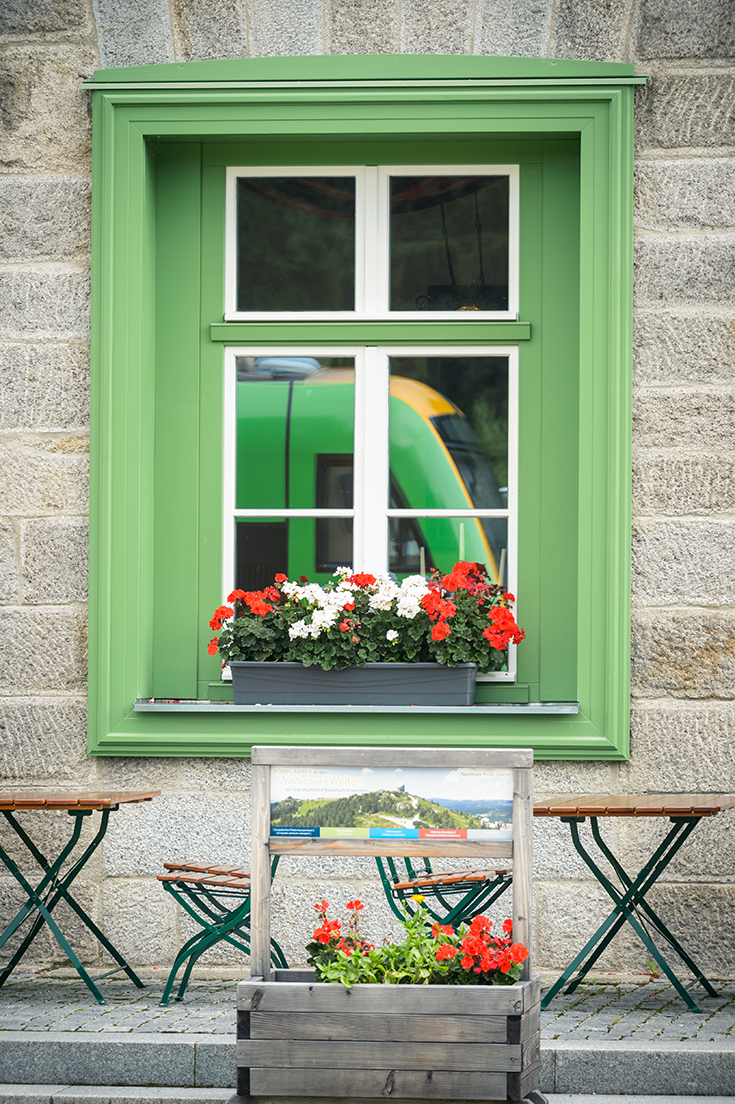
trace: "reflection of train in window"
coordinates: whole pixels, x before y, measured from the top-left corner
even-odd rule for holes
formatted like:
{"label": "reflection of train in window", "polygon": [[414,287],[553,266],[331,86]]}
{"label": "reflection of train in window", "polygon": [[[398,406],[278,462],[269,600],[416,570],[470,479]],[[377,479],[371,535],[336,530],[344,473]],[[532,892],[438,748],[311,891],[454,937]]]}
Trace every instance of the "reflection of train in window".
{"label": "reflection of train in window", "polygon": [[[260,358],[237,357],[237,465],[238,507],[353,509],[354,368],[348,359],[330,358],[329,366],[310,358],[284,356]],[[507,505],[482,446],[468,419],[450,400],[424,383],[395,374],[390,381],[390,507],[394,509],[505,509]],[[352,561],[352,518],[237,519],[236,585],[248,589],[266,586],[277,572],[316,578]],[[493,577],[504,576],[507,523],[506,518],[390,518],[389,523],[389,569],[398,576],[438,567],[447,571],[458,558],[486,563]]]}

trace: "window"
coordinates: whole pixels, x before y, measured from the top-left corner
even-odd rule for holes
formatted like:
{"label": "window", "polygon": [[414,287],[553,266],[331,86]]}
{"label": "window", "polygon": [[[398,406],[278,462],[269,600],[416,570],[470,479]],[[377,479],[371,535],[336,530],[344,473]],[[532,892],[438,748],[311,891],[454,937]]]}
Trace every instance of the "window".
{"label": "window", "polygon": [[[136,68],[97,74],[94,82],[95,162],[90,690],[90,750],[99,754],[246,754],[253,741],[533,746],[538,757],[619,758],[627,755],[629,372],[632,67],[532,59],[376,58],[261,59]],[[476,709],[461,714],[288,712],[228,707],[216,660],[206,654],[208,618],[230,579],[258,586],[279,562],[327,575],[351,553],[355,564],[386,564],[399,575],[475,554],[519,595],[519,618],[528,633],[514,670],[479,686]],[[171,702],[163,712],[134,702],[150,697]]]}

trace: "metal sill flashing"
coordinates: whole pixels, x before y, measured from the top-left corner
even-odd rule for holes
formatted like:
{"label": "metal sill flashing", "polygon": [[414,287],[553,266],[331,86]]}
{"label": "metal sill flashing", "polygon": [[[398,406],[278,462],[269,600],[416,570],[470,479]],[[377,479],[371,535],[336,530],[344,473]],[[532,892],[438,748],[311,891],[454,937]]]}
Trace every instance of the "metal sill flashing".
{"label": "metal sill flashing", "polygon": [[205,700],[136,699],[134,706],[134,712],[238,713],[368,713],[438,713],[489,716],[504,714],[527,716],[532,715],[567,715],[579,713],[579,702],[485,703],[468,706],[391,706],[371,705],[361,706],[339,705],[272,705],[267,703],[251,705],[237,705],[230,702]]}

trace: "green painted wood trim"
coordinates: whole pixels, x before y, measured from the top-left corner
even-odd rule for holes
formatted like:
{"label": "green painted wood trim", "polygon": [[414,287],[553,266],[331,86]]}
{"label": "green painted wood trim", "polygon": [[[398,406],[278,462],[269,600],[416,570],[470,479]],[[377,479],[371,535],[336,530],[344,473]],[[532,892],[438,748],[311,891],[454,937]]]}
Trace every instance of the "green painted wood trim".
{"label": "green painted wood trim", "polygon": [[[373,344],[420,344],[426,341],[426,323],[422,321],[355,321],[340,322],[270,322],[266,321],[213,323],[210,328],[210,341],[231,344],[298,344],[311,343],[344,345]],[[489,321],[482,322],[466,321],[432,323],[431,344],[504,344],[530,340],[531,324],[527,322]]]}
{"label": "green painted wood trim", "polygon": [[[244,755],[254,742],[475,743],[479,746],[533,746],[539,758],[618,759],[627,756],[629,695],[630,375],[632,88],[611,81],[604,87],[491,88],[465,87],[459,78],[452,88],[369,89],[184,90],[96,92],[94,110],[92,478],[89,749],[96,755]],[[248,716],[210,718],[132,714],[135,698],[152,696],[153,636],[154,411],[157,365],[154,337],[156,156],[162,142],[207,139],[217,144],[250,136],[369,136],[479,139],[488,136],[581,137],[580,262],[578,441],[577,579],[568,584],[576,594],[577,662],[575,680],[581,705],[578,717],[482,718],[351,716],[346,720]],[[221,361],[206,324],[202,376],[214,404]],[[520,349],[525,372],[544,372],[540,356],[546,322]],[[542,435],[545,409],[542,402],[528,424]],[[541,697],[539,678],[525,676],[531,701]],[[525,644],[529,671],[538,667],[531,638]],[[566,592],[567,579],[555,580],[555,595]],[[207,537],[201,507],[200,535]],[[206,318],[216,317],[211,300]]]}
{"label": "green painted wood trim", "polygon": [[567,78],[625,78],[634,76],[633,64],[575,60],[520,57],[385,54],[381,55],[345,55],[228,59],[124,67],[96,71],[92,84],[109,82],[170,83],[224,81],[344,81],[472,79],[533,79],[556,80]]}

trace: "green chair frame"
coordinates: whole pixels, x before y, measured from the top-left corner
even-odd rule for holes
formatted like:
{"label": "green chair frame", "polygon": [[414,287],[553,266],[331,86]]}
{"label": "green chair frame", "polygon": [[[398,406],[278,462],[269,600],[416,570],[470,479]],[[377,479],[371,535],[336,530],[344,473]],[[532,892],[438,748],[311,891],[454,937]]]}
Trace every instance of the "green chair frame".
{"label": "green chair frame", "polygon": [[[162,880],[163,887],[203,929],[190,938],[180,949],[169,974],[160,1003],[161,1007],[168,1005],[177,974],[182,965],[188,961],[174,1000],[183,1000],[194,964],[205,951],[222,940],[250,955],[250,886],[239,888],[218,884],[206,884],[202,881]],[[275,940],[271,938],[271,962],[277,968],[288,968],[284,952]],[[271,864],[271,878],[275,875],[279,860],[277,855]],[[241,902],[233,907],[231,901]]]}
{"label": "green chair frame", "polygon": [[[412,903],[412,898],[421,894],[425,911],[438,923],[451,926],[456,929],[464,922],[470,921],[499,899],[512,884],[512,873],[506,869],[489,869],[479,872],[469,870],[435,875],[428,858],[417,860],[375,856],[385,896],[393,912],[402,923],[416,914],[418,902]],[[459,876],[456,881],[438,882],[437,878]],[[405,865],[405,875],[399,872],[398,861]],[[460,901],[453,901],[447,899],[462,894]],[[480,873],[486,876],[482,879],[477,878]]]}

